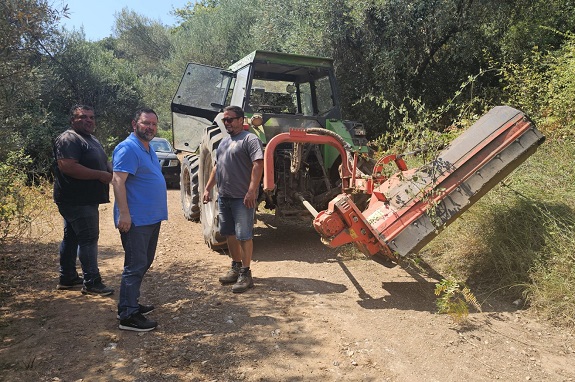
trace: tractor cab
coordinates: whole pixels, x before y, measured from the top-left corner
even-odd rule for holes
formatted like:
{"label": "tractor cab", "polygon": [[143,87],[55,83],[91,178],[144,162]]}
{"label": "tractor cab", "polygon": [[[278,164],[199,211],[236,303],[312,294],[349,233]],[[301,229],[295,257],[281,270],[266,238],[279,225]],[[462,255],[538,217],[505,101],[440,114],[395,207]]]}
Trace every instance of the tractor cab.
{"label": "tractor cab", "polygon": [[309,128],[314,127],[334,130],[352,145],[365,145],[365,131],[362,126],[355,123],[341,121],[341,114],[336,82],[333,67],[333,59],[259,51],[255,51],[226,69],[192,63],[188,64],[172,103],[174,148],[194,152],[201,142],[203,129],[213,123],[221,123],[217,116],[225,106],[232,105],[241,106],[249,118],[255,115],[261,116],[263,123],[261,128],[254,131],[265,144],[274,136],[293,128]]}

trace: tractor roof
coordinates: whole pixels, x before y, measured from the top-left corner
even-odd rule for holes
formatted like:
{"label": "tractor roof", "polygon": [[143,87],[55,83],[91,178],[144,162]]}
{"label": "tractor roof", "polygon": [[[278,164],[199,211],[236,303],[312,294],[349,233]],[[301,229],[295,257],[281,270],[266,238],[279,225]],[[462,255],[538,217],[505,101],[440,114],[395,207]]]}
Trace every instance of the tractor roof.
{"label": "tractor roof", "polygon": [[274,72],[283,73],[286,66],[310,67],[323,68],[333,68],[333,60],[334,59],[310,56],[256,50],[230,66],[228,70],[234,72],[251,63],[256,63],[266,64],[266,72]]}

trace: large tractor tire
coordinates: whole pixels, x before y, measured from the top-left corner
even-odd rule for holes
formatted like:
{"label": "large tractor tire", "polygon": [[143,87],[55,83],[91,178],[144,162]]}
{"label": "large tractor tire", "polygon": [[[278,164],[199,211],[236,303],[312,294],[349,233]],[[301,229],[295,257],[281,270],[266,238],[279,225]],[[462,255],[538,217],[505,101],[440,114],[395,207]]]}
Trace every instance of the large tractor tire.
{"label": "large tractor tire", "polygon": [[199,165],[199,157],[194,154],[191,155],[187,155],[183,158],[180,183],[181,185],[181,203],[185,218],[191,221],[200,221],[200,201],[198,177]]}
{"label": "large tractor tire", "polygon": [[[223,134],[218,126],[210,126],[206,128],[200,147],[199,158],[199,171],[198,175],[199,181],[199,189],[202,194],[208,181],[216,160],[216,150],[223,137]],[[209,247],[215,250],[226,248],[227,244],[225,237],[219,235],[219,225],[217,195],[217,186],[214,186],[211,192],[210,202],[201,205],[201,211],[200,220],[202,224],[203,235],[206,243]]]}

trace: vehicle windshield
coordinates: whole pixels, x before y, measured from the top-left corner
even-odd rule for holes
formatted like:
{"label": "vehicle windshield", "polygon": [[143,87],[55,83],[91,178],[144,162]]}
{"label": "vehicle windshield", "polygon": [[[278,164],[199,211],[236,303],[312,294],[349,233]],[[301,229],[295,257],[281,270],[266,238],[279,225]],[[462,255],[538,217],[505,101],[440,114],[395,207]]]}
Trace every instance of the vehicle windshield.
{"label": "vehicle windshield", "polygon": [[330,71],[324,68],[297,68],[280,65],[273,67],[274,72],[270,73],[270,68],[256,65],[248,101],[249,108],[254,112],[280,114],[297,114],[305,116],[321,116],[326,115],[335,107],[333,90],[330,81]]}
{"label": "vehicle windshield", "polygon": [[159,152],[172,152],[171,146],[167,140],[154,140],[150,141],[150,144],[154,151]]}

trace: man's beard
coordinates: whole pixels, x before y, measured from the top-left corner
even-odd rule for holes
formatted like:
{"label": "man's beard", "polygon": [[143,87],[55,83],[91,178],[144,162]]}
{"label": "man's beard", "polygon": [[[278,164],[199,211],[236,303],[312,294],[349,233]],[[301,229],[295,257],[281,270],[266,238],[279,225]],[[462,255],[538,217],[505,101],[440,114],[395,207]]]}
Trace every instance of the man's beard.
{"label": "man's beard", "polygon": [[155,137],[155,133],[147,131],[143,129],[136,129],[136,135],[143,140],[148,142],[150,141]]}

